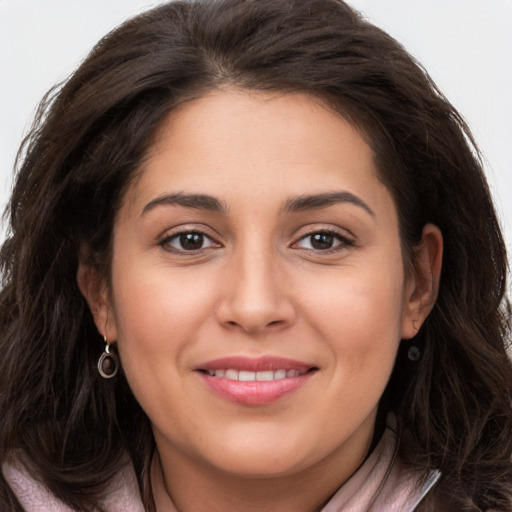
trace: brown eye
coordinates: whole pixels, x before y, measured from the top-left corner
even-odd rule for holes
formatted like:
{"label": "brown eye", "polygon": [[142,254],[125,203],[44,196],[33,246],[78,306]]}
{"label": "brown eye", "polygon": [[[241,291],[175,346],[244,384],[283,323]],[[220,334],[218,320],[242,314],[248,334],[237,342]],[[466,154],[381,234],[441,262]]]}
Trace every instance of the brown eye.
{"label": "brown eye", "polygon": [[189,231],[185,232],[182,232],[167,238],[160,243],[164,248],[166,247],[174,251],[183,252],[196,251],[207,248],[214,247],[218,245],[206,235],[203,233],[195,231]]}
{"label": "brown eye", "polygon": [[204,241],[204,237],[201,233],[197,233],[191,232],[193,233],[187,233],[179,235],[179,242],[182,249],[187,250],[194,250],[201,249],[203,245]]}
{"label": "brown eye", "polygon": [[325,251],[342,249],[353,245],[353,242],[349,239],[340,234],[328,231],[320,231],[311,233],[301,238],[295,245],[297,247],[302,249],[318,251]]}
{"label": "brown eye", "polygon": [[313,249],[323,250],[332,248],[336,240],[334,236],[328,233],[317,233],[310,236],[310,243]]}

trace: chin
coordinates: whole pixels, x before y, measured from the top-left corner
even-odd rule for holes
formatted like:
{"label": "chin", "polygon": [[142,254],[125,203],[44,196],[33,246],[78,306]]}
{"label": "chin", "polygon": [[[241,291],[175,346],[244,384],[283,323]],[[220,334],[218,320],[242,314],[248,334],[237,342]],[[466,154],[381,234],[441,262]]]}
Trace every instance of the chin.
{"label": "chin", "polygon": [[[273,436],[264,438],[260,435],[218,444],[216,449],[205,455],[210,459],[209,464],[214,466],[220,471],[244,478],[260,478],[283,477],[299,472],[307,466],[314,465],[320,457],[319,451],[312,447],[308,450],[304,442],[298,440],[293,434],[286,436]],[[302,451],[297,449],[302,446]]]}
{"label": "chin", "polygon": [[245,456],[240,454],[233,459],[229,460],[224,459],[221,464],[216,465],[217,470],[223,473],[232,475],[238,478],[249,479],[263,479],[272,478],[272,479],[290,476],[299,472],[303,469],[301,464],[294,458],[288,458],[284,455],[271,458],[259,456]]}

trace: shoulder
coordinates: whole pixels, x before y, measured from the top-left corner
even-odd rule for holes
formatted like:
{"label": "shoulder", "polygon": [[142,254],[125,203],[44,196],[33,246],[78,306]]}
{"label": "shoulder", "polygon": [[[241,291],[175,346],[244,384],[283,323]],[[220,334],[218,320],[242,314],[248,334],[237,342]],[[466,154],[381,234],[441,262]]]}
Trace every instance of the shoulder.
{"label": "shoulder", "polygon": [[66,506],[55,497],[39,482],[30,476],[26,469],[14,460],[3,463],[2,472],[5,480],[23,508],[28,512],[43,510],[51,510],[57,512],[72,512],[72,509]]}
{"label": "shoulder", "polygon": [[342,486],[322,510],[322,512],[358,511],[377,512],[413,512],[421,501],[428,495],[439,478],[439,471],[433,471],[425,475],[414,472],[405,467],[397,456],[397,441],[395,431],[390,421],[380,441],[357,472],[346,482]]}
{"label": "shoulder", "polygon": [[[14,460],[9,460],[2,465],[2,473],[6,483],[21,505],[26,512],[38,512],[42,510],[50,510],[54,512],[76,512],[57,498],[40,482],[31,476],[21,464]],[[100,504],[101,508],[113,512],[144,512],[135,474],[131,465],[127,464],[116,476],[109,486],[106,499]]]}

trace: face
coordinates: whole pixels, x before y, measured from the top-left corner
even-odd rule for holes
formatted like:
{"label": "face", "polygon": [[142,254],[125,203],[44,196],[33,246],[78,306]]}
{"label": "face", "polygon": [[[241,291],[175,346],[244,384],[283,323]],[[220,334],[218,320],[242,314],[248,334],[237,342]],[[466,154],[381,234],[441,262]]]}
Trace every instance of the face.
{"label": "face", "polygon": [[134,394],[150,418],[161,458],[189,461],[215,471],[259,476],[292,474],[334,461],[354,470],[365,456],[372,438],[377,406],[390,375],[400,339],[413,336],[416,281],[404,274],[396,209],[390,194],[377,175],[370,148],[355,128],[314,100],[302,95],[275,95],[229,90],[214,92],[181,107],[166,120],[140,174],[127,191],[115,225],[111,288],[98,299],[96,319],[100,332],[117,343],[124,371]]}

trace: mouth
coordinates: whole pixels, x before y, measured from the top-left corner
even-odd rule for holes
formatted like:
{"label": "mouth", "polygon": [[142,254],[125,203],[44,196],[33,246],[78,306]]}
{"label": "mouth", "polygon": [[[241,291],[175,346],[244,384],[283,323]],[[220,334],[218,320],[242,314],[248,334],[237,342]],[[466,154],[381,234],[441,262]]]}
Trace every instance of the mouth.
{"label": "mouth", "polygon": [[222,398],[238,404],[253,405],[264,405],[272,403],[291,393],[299,390],[320,368],[293,360],[273,357],[263,357],[255,359],[242,357],[230,357],[208,362],[196,370],[209,390]]}
{"label": "mouth", "polygon": [[297,370],[293,369],[289,370],[283,369],[274,370],[252,371],[232,369],[200,370],[206,373],[211,377],[224,378],[244,382],[250,382],[254,381],[261,382],[280,380],[288,378],[298,377],[310,371],[314,370],[314,367],[307,370]]}

